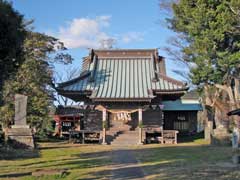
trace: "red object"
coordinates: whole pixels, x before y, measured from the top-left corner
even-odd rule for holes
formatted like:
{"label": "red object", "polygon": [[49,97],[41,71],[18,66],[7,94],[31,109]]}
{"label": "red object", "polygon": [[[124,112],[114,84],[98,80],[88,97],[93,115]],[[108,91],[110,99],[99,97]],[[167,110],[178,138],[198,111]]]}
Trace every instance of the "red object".
{"label": "red object", "polygon": [[80,115],[54,115],[54,119],[56,123],[56,127],[57,125],[56,130],[59,131],[55,133],[60,134],[62,129],[62,122],[71,122],[76,123],[74,122],[79,122],[81,117]]}

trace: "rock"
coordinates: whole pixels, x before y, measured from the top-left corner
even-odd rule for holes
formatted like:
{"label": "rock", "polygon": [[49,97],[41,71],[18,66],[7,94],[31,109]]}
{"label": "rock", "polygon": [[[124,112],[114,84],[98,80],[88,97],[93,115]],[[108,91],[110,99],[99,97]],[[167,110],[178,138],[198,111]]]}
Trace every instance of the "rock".
{"label": "rock", "polygon": [[238,154],[234,154],[232,157],[233,164],[240,164],[240,155]]}
{"label": "rock", "polygon": [[226,130],[228,129],[222,128],[217,128],[219,129],[214,129],[212,134],[211,135],[211,144],[216,145],[231,145],[231,134]]}

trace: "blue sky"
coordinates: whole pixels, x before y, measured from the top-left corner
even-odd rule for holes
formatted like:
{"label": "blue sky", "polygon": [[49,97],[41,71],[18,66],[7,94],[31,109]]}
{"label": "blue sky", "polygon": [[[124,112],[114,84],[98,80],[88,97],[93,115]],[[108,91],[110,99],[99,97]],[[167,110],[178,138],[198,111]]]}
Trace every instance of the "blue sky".
{"label": "blue sky", "polygon": [[[113,47],[118,48],[162,48],[167,46],[167,40],[174,34],[161,23],[164,16],[160,11],[159,6],[159,0],[121,0],[117,1],[111,0],[41,0],[13,0],[12,2],[15,9],[16,9],[28,19],[34,19],[34,26],[36,31],[43,32],[56,37],[63,41],[69,49],[69,53],[74,57],[74,63],[70,66],[80,67],[82,57],[88,55],[88,48],[98,48],[104,45],[108,46],[107,40],[113,41]],[[184,68],[181,64],[172,61],[163,50],[159,49],[159,54],[166,57],[168,75],[180,79],[182,79],[171,71],[175,69]],[[65,73],[64,72],[67,67],[57,65],[57,71]]]}

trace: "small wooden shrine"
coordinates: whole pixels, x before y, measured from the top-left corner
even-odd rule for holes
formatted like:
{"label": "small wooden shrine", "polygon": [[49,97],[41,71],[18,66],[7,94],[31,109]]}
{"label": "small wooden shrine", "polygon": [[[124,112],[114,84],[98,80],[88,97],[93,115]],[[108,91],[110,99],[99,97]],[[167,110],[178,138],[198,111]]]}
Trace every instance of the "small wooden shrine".
{"label": "small wooden shrine", "polygon": [[65,107],[61,106],[58,106],[55,113],[54,117],[55,125],[55,135],[58,136],[62,137],[63,136],[68,136],[70,131],[73,130],[79,130],[84,128],[83,125],[84,125],[83,121],[84,111],[83,107],[79,106],[69,106]]}

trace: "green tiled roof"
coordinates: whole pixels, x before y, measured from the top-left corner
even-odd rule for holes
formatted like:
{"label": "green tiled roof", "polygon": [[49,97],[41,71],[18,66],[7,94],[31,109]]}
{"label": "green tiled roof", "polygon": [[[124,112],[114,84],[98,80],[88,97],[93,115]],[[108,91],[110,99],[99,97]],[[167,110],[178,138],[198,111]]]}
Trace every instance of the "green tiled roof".
{"label": "green tiled roof", "polygon": [[182,103],[182,101],[181,100],[178,100],[174,101],[163,101],[162,103],[164,106],[163,111],[202,111],[203,109],[201,104],[199,103]]}
{"label": "green tiled roof", "polygon": [[60,84],[59,89],[66,92],[78,92],[80,93],[88,91],[92,92],[90,98],[99,100],[104,99],[150,99],[154,98],[153,91],[163,92],[184,91],[186,88],[184,84],[180,82],[170,78],[165,75],[159,73],[159,67],[155,66],[156,70],[158,74],[158,81],[153,81],[155,77],[154,65],[154,61],[152,56],[131,57],[101,57],[97,58],[96,55],[88,66],[83,77],[80,77],[72,81]]}

